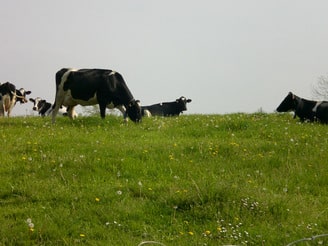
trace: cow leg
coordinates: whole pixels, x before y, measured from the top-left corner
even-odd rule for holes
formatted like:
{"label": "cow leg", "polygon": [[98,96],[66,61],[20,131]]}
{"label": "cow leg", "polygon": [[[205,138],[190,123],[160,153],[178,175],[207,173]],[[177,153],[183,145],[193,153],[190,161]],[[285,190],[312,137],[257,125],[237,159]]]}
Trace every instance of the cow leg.
{"label": "cow leg", "polygon": [[52,123],[54,124],[55,123],[55,119],[60,107],[58,102],[55,102],[53,106],[52,113]]}
{"label": "cow leg", "polygon": [[57,89],[55,100],[55,101],[52,107],[52,121],[53,125],[55,123],[55,119],[58,112],[60,108],[63,104],[65,96],[65,92],[62,92],[62,90],[59,90]]}
{"label": "cow leg", "polygon": [[142,116],[147,117],[151,117],[152,116],[150,111],[147,109],[142,109]]}
{"label": "cow leg", "polygon": [[11,112],[11,111],[13,107],[14,104],[10,106],[7,111],[7,116],[9,119]]}
{"label": "cow leg", "polygon": [[57,94],[55,102],[52,107],[52,122],[54,125],[56,117],[56,116],[59,110],[62,105],[64,98],[64,96],[58,96]]}
{"label": "cow leg", "polygon": [[106,103],[99,103],[100,115],[103,120],[105,118],[106,108]]}
{"label": "cow leg", "polygon": [[2,104],[0,106],[0,117],[3,117],[4,115],[4,108]]}
{"label": "cow leg", "polygon": [[122,105],[120,105],[116,107],[119,111],[120,110],[123,115],[123,118],[126,123],[128,120],[128,119],[127,115],[128,117],[125,107]]}
{"label": "cow leg", "polygon": [[13,108],[15,104],[16,99],[15,95],[11,100],[9,97],[6,97],[2,100],[4,100],[3,111],[3,115],[5,115],[6,110],[7,112],[7,116],[9,119],[11,111]]}
{"label": "cow leg", "polygon": [[76,114],[74,110],[75,106],[70,106],[67,108],[67,112],[70,119],[74,119]]}
{"label": "cow leg", "polygon": [[78,115],[74,109],[72,111],[72,118],[74,119],[78,117]]}

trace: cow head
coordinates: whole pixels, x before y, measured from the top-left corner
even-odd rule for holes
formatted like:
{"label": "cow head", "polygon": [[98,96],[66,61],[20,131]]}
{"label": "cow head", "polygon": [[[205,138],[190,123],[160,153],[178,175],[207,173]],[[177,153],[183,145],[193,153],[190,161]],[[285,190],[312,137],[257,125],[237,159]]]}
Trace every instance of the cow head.
{"label": "cow head", "polygon": [[22,88],[18,90],[16,88],[16,99],[17,97],[16,103],[17,101],[20,102],[22,104],[28,102],[28,100],[26,98],[27,95],[31,94],[31,91],[26,91],[26,90]]}
{"label": "cow head", "polygon": [[187,109],[186,104],[191,102],[193,100],[189,99],[186,99],[186,97],[182,96],[178,99],[176,99],[176,103],[178,104],[180,109],[182,110],[180,111],[186,111]]}
{"label": "cow head", "polygon": [[126,108],[126,112],[130,119],[135,122],[141,122],[141,118],[142,118],[140,102],[139,100],[132,100],[128,105]]}
{"label": "cow head", "polygon": [[285,98],[277,108],[276,111],[279,112],[286,112],[290,111],[295,110],[296,106],[296,96],[291,92],[289,92],[287,96]]}
{"label": "cow head", "polygon": [[41,97],[36,97],[35,99],[31,98],[28,100],[33,103],[33,110],[35,111],[39,111],[42,107],[46,101],[40,98]]}

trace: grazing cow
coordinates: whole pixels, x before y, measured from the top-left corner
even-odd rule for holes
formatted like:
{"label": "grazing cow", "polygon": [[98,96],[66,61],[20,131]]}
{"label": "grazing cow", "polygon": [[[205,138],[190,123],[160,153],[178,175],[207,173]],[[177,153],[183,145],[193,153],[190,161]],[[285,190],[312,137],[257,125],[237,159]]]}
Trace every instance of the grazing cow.
{"label": "grazing cow", "polygon": [[145,116],[177,116],[181,114],[182,112],[187,110],[186,104],[191,102],[193,100],[184,98],[183,96],[179,98],[172,102],[168,102],[160,103],[148,106],[142,106],[142,115]]}
{"label": "grazing cow", "polygon": [[295,95],[291,92],[289,92],[289,93],[281,103],[276,110],[278,112],[283,112],[294,111],[294,117],[295,119],[297,115],[300,119],[302,123],[303,122],[307,120],[311,122],[316,121],[318,121],[322,123],[328,123],[328,102],[326,101],[313,101],[304,99],[299,97]]}
{"label": "grazing cow", "polygon": [[101,118],[105,118],[105,114],[106,108],[119,108],[123,114],[125,119],[127,115],[132,121],[137,122],[141,121],[141,108],[138,101],[134,99],[123,78],[119,73],[111,70],[99,69],[83,69],[77,70],[73,69],[63,68],[56,73],[56,92],[55,101],[53,106],[52,121],[54,123],[59,108],[63,105],[68,107],[68,114],[70,118],[73,118],[74,107],[79,104],[83,106],[99,104]]}
{"label": "grazing cow", "polygon": [[26,91],[26,90],[22,88],[18,90],[17,91],[16,86],[8,82],[5,83],[1,84],[0,85],[0,116],[4,116],[5,112],[7,112],[7,116],[10,117],[10,114],[14,106],[16,105],[17,101],[21,103],[22,104],[28,102],[27,98],[26,100],[26,95],[30,95],[31,91]]}
{"label": "grazing cow", "polygon": [[[43,117],[50,115],[50,114],[52,111],[52,107],[53,105],[45,100],[39,97],[35,97],[37,98],[32,98],[28,99],[33,103],[33,110],[38,112],[39,115]],[[59,114],[65,116],[67,116],[67,108],[63,106],[59,109]],[[73,118],[77,118],[77,114],[73,114]]]}

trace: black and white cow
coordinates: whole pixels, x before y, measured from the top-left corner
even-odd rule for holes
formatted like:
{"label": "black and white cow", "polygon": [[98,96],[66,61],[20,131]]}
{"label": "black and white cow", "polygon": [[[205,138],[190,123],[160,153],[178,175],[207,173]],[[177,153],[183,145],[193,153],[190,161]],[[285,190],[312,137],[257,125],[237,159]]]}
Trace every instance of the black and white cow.
{"label": "black and white cow", "polygon": [[152,105],[148,106],[142,106],[142,115],[145,116],[177,116],[181,114],[182,112],[187,110],[186,104],[191,102],[193,100],[189,99],[184,98],[186,97],[181,96],[181,97],[172,102],[165,102]]}
{"label": "black and white cow", "polygon": [[13,108],[16,104],[18,101],[22,104],[28,102],[27,98],[26,100],[26,95],[30,95],[31,91],[26,91],[26,90],[22,88],[18,90],[17,91],[16,86],[9,82],[5,82],[7,83],[0,84],[0,116],[4,116],[5,112],[7,112],[7,116],[10,117],[10,114]]}
{"label": "black and white cow", "polygon": [[[39,97],[35,97],[37,98],[32,98],[28,99],[33,103],[33,110],[38,112],[39,115],[43,117],[50,115],[50,114],[52,111],[52,107],[53,105],[45,100]],[[63,106],[59,109],[58,113],[61,115],[66,116],[67,116],[67,108]],[[77,116],[74,111],[73,118],[76,118]]]}
{"label": "black and white cow", "polygon": [[74,107],[79,104],[83,106],[99,104],[101,118],[105,118],[105,114],[106,108],[116,108],[120,109],[126,119],[126,114],[132,121],[137,122],[141,121],[141,108],[138,101],[134,99],[123,78],[120,73],[111,70],[99,69],[81,69],[77,70],[73,69],[63,68],[56,73],[56,92],[55,101],[53,106],[52,119],[54,124],[59,107],[63,105],[68,107],[68,116],[73,119]]}
{"label": "black and white cow", "polygon": [[286,112],[293,111],[294,113],[294,117],[295,119],[297,115],[300,118],[301,122],[308,121],[312,122],[314,121],[318,121],[322,123],[328,123],[328,102],[326,101],[313,101],[304,99],[299,97],[295,95],[291,92],[288,93],[288,94],[275,111],[280,112]]}

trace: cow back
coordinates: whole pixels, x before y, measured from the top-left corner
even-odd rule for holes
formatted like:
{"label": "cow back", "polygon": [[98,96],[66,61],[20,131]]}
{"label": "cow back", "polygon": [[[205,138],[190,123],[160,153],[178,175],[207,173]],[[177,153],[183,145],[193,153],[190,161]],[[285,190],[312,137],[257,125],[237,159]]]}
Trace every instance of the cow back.
{"label": "cow back", "polygon": [[12,84],[8,82],[1,84],[0,87],[0,93],[2,96],[7,95],[9,95],[11,100],[14,96],[16,91],[16,89],[15,85]]}

